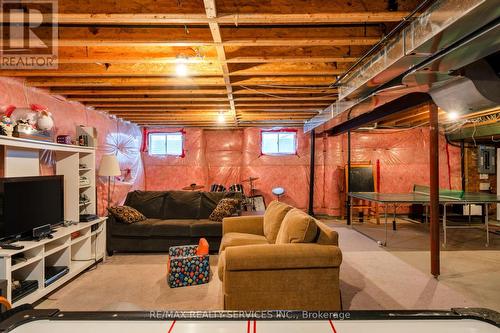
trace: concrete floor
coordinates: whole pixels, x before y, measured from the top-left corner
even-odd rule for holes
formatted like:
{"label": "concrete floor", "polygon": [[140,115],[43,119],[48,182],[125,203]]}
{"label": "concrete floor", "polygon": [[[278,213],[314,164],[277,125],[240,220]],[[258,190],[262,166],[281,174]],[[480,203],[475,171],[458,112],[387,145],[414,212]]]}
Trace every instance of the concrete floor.
{"label": "concrete floor", "polygon": [[[391,237],[388,247],[379,247],[377,243],[343,224],[333,221],[326,221],[340,234],[340,246],[343,252],[343,261],[341,271],[341,289],[344,309],[358,310],[375,309],[449,309],[453,307],[485,307],[500,311],[500,258],[498,246],[500,236],[492,235],[492,247],[473,250],[479,246],[468,239],[475,231],[453,235],[451,242],[456,242],[454,246],[448,246],[441,256],[442,274],[437,280],[429,274],[429,253],[425,249],[428,243],[428,233],[418,225],[401,226]],[[58,308],[64,310],[145,310],[155,309],[204,310],[222,309],[221,284],[217,276],[217,256],[210,256],[213,275],[210,283],[199,286],[171,289],[166,285],[166,264],[167,258],[166,254],[140,255],[123,255],[117,254],[96,268],[85,273],[51,295],[36,307],[43,308]],[[471,236],[481,242],[481,235]]]}

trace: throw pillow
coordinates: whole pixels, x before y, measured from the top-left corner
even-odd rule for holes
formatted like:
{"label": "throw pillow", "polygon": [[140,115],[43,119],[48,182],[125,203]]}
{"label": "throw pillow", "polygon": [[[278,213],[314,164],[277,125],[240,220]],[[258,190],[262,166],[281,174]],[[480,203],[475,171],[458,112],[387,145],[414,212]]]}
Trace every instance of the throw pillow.
{"label": "throw pillow", "polygon": [[130,224],[146,220],[147,218],[141,213],[135,209],[129,206],[115,206],[117,207],[112,207],[108,208],[109,213],[117,219],[117,221],[122,222],[120,223]]}
{"label": "throw pillow", "polygon": [[264,235],[269,243],[271,244],[275,243],[277,235],[283,220],[285,216],[293,207],[290,206],[282,202],[276,201],[272,201],[268,206],[264,214],[263,221],[263,229]]}
{"label": "throw pillow", "polygon": [[317,226],[314,218],[302,211],[296,208],[294,208],[288,212],[283,220],[276,240],[276,244],[299,243],[310,243],[314,241],[317,233]]}
{"label": "throw pillow", "polygon": [[209,217],[209,220],[214,221],[222,222],[223,218],[232,216],[239,204],[239,200],[235,199],[227,198],[223,198],[225,199],[221,199]]}

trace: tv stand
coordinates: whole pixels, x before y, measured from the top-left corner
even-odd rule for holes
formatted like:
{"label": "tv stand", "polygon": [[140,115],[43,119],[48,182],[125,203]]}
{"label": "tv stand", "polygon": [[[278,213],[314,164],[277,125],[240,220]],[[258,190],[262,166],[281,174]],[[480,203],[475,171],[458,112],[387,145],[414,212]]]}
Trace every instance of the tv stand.
{"label": "tv stand", "polygon": [[[105,260],[106,237],[106,218],[104,217],[89,222],[72,225],[66,227],[62,226],[58,228],[51,234],[52,238],[45,238],[38,241],[31,240],[17,241],[12,244],[24,246],[24,248],[16,250],[0,249],[0,279],[7,280],[6,298],[12,303],[12,284],[14,280],[18,281],[33,280],[38,281],[38,289],[13,302],[13,307],[26,303],[34,303],[72,279],[98,262]],[[69,272],[52,283],[45,287],[45,267],[64,266],[69,267]],[[23,261],[15,259],[23,256]],[[96,230],[92,231],[92,226],[96,226]]]}

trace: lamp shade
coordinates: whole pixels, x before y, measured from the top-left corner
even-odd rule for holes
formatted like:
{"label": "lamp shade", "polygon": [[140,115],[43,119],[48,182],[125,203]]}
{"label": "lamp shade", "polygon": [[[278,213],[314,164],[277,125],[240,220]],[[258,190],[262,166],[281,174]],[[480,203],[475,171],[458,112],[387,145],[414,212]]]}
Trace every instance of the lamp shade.
{"label": "lamp shade", "polygon": [[121,171],[119,165],[118,158],[114,155],[104,155],[101,160],[100,167],[99,165],[98,175],[101,176],[117,176],[121,175]]}

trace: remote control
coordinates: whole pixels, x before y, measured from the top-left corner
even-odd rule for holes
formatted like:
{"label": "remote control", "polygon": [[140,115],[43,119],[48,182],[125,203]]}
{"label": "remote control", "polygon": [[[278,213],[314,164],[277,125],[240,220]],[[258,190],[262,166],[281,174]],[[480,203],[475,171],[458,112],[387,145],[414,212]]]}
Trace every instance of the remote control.
{"label": "remote control", "polygon": [[0,248],[4,249],[13,250],[20,250],[24,248],[25,247],[21,245],[5,244],[0,244]]}

